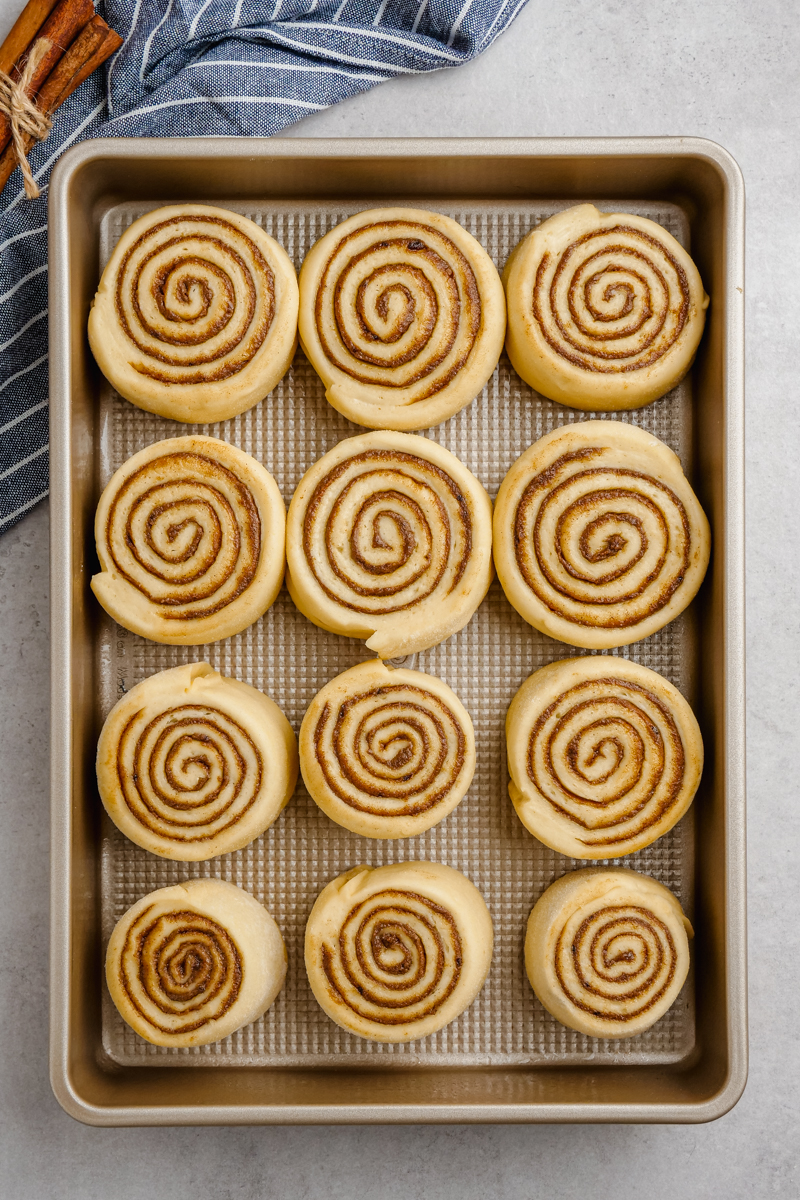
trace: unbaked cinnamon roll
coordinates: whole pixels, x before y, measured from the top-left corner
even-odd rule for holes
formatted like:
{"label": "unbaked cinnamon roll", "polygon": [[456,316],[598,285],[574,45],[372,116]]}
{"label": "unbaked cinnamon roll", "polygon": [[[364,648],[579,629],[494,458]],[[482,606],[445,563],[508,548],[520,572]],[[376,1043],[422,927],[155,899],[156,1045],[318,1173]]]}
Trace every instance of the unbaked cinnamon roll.
{"label": "unbaked cinnamon roll", "polygon": [[290,504],[287,527],[287,587],[297,607],[315,624],[332,632],[367,639],[367,646],[382,658],[401,656],[433,646],[465,626],[484,597],[491,581],[491,501],[479,481],[449,452],[427,438],[384,431],[343,440],[304,474]]}
{"label": "unbaked cinnamon roll", "polygon": [[292,728],[276,704],[261,692],[238,680],[223,677],[204,662],[161,671],[136,685],[114,706],[101,731],[97,756],[97,775],[100,797],[111,819],[125,835],[148,851],[169,859],[188,861],[206,860],[244,847],[273,823],[293,793],[298,771],[296,740]]}
{"label": "unbaked cinnamon roll", "polygon": [[589,648],[618,647],[645,638],[675,618],[692,601],[705,575],[710,553],[709,524],[675,454],[654,435],[617,421],[586,421],[551,431],[528,449],[511,468],[499,488],[494,514],[494,555],[497,572],[507,598],[525,620],[545,634],[572,645]]}
{"label": "unbaked cinnamon roll", "polygon": [[665,678],[644,667],[617,657],[594,656],[573,658],[550,664],[536,672],[520,687],[508,711],[506,727],[510,795],[520,821],[541,842],[572,858],[595,859],[622,856],[644,848],[672,828],[688,809],[699,785],[703,762],[703,745],[699,726],[686,700]]}
{"label": "unbaked cinnamon roll", "polygon": [[121,1016],[136,1033],[157,1046],[190,1047],[218,1041],[261,1016],[274,1001],[283,986],[287,967],[285,945],[274,919],[253,896],[233,884],[215,879],[196,879],[158,890],[137,901],[119,920],[110,938],[106,958],[106,976],[109,992]]}
{"label": "unbaked cinnamon roll", "polygon": [[447,1025],[473,1002],[484,983],[492,959],[493,925],[483,897],[467,878],[450,867],[430,862],[410,862],[373,869],[358,866],[333,880],[318,897],[308,920],[305,941],[305,962],[313,994],[327,1015],[343,1028],[362,1037],[384,1042],[406,1042],[421,1038]]}
{"label": "unbaked cinnamon roll", "polygon": [[468,790],[475,768],[475,742],[471,718],[452,690],[441,680],[418,671],[390,668],[378,660],[355,665],[329,682],[315,697],[306,713],[300,732],[301,769],[307,789],[320,808],[337,823],[363,836],[381,838],[411,837],[435,825],[453,810]]}
{"label": "unbaked cinnamon roll", "polygon": [[266,611],[279,593],[284,571],[285,507],[272,475],[250,455],[219,439],[198,435],[160,441],[134,455],[115,473],[102,494],[96,514],[95,535],[101,570],[90,582],[98,601],[120,625],[142,636],[161,643],[198,645],[226,638],[248,627]]}
{"label": "unbaked cinnamon roll", "polygon": [[505,301],[499,273],[481,244],[454,220],[436,213],[408,208],[386,208],[359,213],[329,231],[308,253],[300,273],[300,339],[305,353],[325,384],[328,402],[349,419],[372,428],[414,430],[438,424],[476,398],[499,361],[505,333]]}
{"label": "unbaked cinnamon roll", "polygon": [[553,216],[536,229],[513,251],[504,271],[508,310],[507,353],[517,373],[543,396],[575,408],[606,411],[639,408],[664,395],[682,379],[690,367],[702,335],[708,299],[694,261],[672,236],[654,221],[628,214],[600,213],[592,204],[582,204]]}
{"label": "unbaked cinnamon roll", "polygon": [[563,876],[547,888],[530,913],[525,944],[525,964],[531,986],[544,1007],[562,1024],[591,1036],[607,1038],[630,1037],[651,1027],[674,1003],[686,979],[690,961],[688,940],[694,933],[674,893],[650,877],[622,868],[586,868]]}
{"label": "unbaked cinnamon roll", "polygon": [[136,221],[122,236],[103,273],[89,318],[89,341],[99,366],[115,390],[138,407],[178,421],[203,423],[221,421],[248,410],[270,392],[289,368],[297,342],[298,288],[294,266],[280,245],[249,219],[226,209],[189,204],[159,208]]}

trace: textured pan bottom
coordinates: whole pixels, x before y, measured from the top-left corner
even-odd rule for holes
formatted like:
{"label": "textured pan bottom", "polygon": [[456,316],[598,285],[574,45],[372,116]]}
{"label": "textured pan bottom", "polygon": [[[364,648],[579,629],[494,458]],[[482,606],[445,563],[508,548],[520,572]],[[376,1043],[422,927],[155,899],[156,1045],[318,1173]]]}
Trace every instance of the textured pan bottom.
{"label": "textured pan bottom", "polygon": [[[477,744],[477,769],[471,789],[453,814],[424,835],[397,842],[371,841],[341,829],[322,815],[301,784],[276,824],[247,848],[207,863],[179,864],[155,858],[126,840],[102,813],[102,922],[104,945],[121,913],[148,891],[193,877],[226,878],[255,894],[275,917],[287,943],[289,969],[285,988],[266,1016],[219,1043],[183,1051],[152,1047],[126,1026],[103,989],[103,1047],[112,1061],[125,1065],[389,1066],[665,1064],[688,1057],[695,1042],[693,972],[676,1004],[652,1029],[622,1041],[589,1038],[563,1027],[546,1013],[529,988],[523,964],[523,934],[530,909],[547,885],[566,871],[584,864],[557,854],[533,839],[517,820],[508,796],[504,736],[505,712],[516,690],[531,672],[550,662],[579,652],[537,633],[512,610],[496,581],[474,618],[461,634],[402,663],[439,676],[452,686],[473,717]],[[302,963],[305,920],[319,891],[332,877],[357,864],[376,866],[420,858],[444,862],[464,872],[480,889],[494,918],[496,951],[487,984],[472,1007],[446,1029],[408,1046],[380,1045],[346,1034],[322,1013],[310,992]],[[369,656],[362,643],[317,630],[295,609],[284,588],[266,616],[240,635],[206,647],[166,647],[133,636],[103,615],[99,624],[98,652],[103,716],[125,691],[156,671],[200,659],[265,691],[280,705],[296,731],[314,694],[334,675]],[[328,406],[320,380],[299,351],[291,370],[266,401],[236,419],[212,426],[186,426],[137,410],[106,387],[101,398],[100,483],[132,454],[155,441],[190,432],[208,432],[250,452],[272,472],[287,504],[303,472],[342,438],[363,432]],[[503,476],[522,451],[551,428],[604,414],[576,413],[542,398],[521,381],[504,358],[475,403],[426,435],[453,451],[495,496]],[[416,198],[410,203],[443,211],[475,234],[501,270],[510,251],[529,230],[568,204],[559,202],[441,204]],[[345,217],[375,204],[366,200],[333,207],[299,202],[258,206],[231,204],[281,242],[298,268],[313,242]],[[692,809],[676,828],[649,848],[614,862],[650,874],[672,889],[692,918],[694,825]],[[693,701],[696,649],[691,611],[645,641],[615,652],[660,672]],[[650,408],[617,416],[657,435],[678,453],[691,479],[691,385],[688,380]],[[687,222],[676,205],[603,202],[598,207],[650,216],[687,245]],[[104,264],[124,229],[155,204],[119,206],[107,215],[101,230],[101,259]]]}

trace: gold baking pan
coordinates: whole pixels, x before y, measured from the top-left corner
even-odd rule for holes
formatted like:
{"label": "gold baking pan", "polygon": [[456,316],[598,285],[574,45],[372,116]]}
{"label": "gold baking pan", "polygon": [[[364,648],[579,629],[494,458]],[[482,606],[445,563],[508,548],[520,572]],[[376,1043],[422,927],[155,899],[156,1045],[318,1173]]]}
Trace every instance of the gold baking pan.
{"label": "gold baking pan", "polygon": [[[52,1081],[57,1098],[70,1114],[90,1124],[585,1122],[699,1122],[721,1116],[741,1095],[746,1075],[743,567],[743,185],[737,165],[721,147],[700,139],[280,140],[275,139],[95,140],[68,150],[54,172],[50,189],[50,288],[52,488]],[[526,915],[547,884],[577,864],[541,845],[521,828],[508,798],[502,722],[512,695],[532,670],[574,651],[537,633],[514,613],[496,582],[470,624],[447,642],[408,661],[453,685],[475,721],[478,765],[472,788],[457,809],[436,828],[401,842],[369,841],[332,824],[300,787],[279,821],[249,847],[206,863],[178,864],[158,859],[126,841],[103,814],[93,774],[96,742],[103,719],[122,691],[164,667],[201,659],[270,693],[297,729],[310,699],[330,677],[370,655],[361,643],[317,630],[298,613],[284,590],[266,616],[244,633],[208,647],[166,647],[116,627],[92,598],[87,583],[96,566],[91,524],[100,491],[115,468],[144,445],[194,429],[145,413],[117,397],[95,368],[86,339],[86,319],[102,266],[125,227],[149,209],[181,200],[214,203],[247,214],[281,242],[298,267],[311,243],[344,217],[364,208],[401,202],[453,215],[481,241],[500,268],[516,242],[545,217],[581,200],[654,218],[689,247],[712,299],[705,336],[689,378],[665,398],[640,411],[612,415],[650,430],[676,449],[713,525],[712,567],[697,600],[680,619],[621,653],[663,673],[685,693],[698,715],[706,745],[706,773],[692,809],[668,835],[623,862],[665,881],[678,895],[696,927],[691,977],[671,1012],[644,1034],[620,1041],[587,1038],[558,1024],[537,1002],[525,978],[522,951]],[[366,1042],[334,1026],[313,1001],[302,965],[302,928],[323,884],[357,863],[377,864],[426,857],[460,868],[480,887],[496,923],[493,969],[476,1004],[443,1031],[408,1046]],[[114,921],[137,899],[154,888],[196,875],[230,879],[258,895],[277,919],[290,950],[288,985],[265,1017],[217,1044],[181,1051],[150,1046],[124,1025],[104,991],[101,958]],[[361,431],[327,405],[319,379],[299,351],[291,370],[267,400],[238,418],[202,429],[255,454],[273,474],[287,502],[304,470],[340,439]],[[508,467],[528,445],[554,426],[591,417],[541,399],[516,376],[505,357],[475,403],[427,434],[456,453],[494,495]]]}

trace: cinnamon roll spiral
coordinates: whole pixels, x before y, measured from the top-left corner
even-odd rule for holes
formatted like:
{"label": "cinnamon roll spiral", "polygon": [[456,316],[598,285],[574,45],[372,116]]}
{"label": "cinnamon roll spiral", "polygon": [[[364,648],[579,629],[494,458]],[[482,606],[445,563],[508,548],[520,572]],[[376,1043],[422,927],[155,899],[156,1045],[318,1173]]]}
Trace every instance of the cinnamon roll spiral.
{"label": "cinnamon roll spiral", "polygon": [[686,979],[690,961],[688,940],[694,933],[674,893],[650,877],[622,868],[587,868],[562,876],[543,893],[530,914],[525,944],[525,961],[529,981],[542,1005],[562,1024],[591,1036],[613,1038],[634,1036],[653,1025],[674,1003]]}
{"label": "cinnamon roll spiral", "polygon": [[336,878],[322,891],[313,908],[306,928],[305,961],[312,992],[323,1009],[339,1026],[360,1036],[383,1042],[404,1042],[423,1037],[447,1025],[471,1004],[482,987],[491,962],[493,934],[491,917],[479,892],[467,878],[451,868],[431,862],[411,862],[374,869],[359,866]]}
{"label": "cinnamon roll spiral", "polygon": [[475,766],[475,745],[471,718],[451,689],[443,681],[415,670],[391,669],[379,660],[356,665],[329,682],[315,697],[304,718],[300,733],[301,768],[307,789],[320,808],[335,822],[363,836],[382,838],[410,837],[431,827],[453,810],[469,788]]}
{"label": "cinnamon roll spiral", "polygon": [[691,365],[703,332],[708,301],[695,263],[675,239],[657,222],[627,214],[602,213],[589,203],[560,212],[532,232],[512,253],[504,272],[508,311],[507,352],[517,373],[543,396],[575,408],[608,411],[641,407],[664,395],[681,380]]}
{"label": "cinnamon roll spiral", "polygon": [[111,819],[127,837],[150,852],[174,860],[193,861],[205,860],[242,848],[262,833],[278,817],[294,790],[298,771],[296,739],[289,723],[273,700],[243,682],[222,677],[205,662],[165,670],[136,685],[114,706],[103,727],[97,752],[97,774],[100,796]]}
{"label": "cinnamon roll spiral", "polygon": [[385,659],[429,648],[465,626],[487,592],[491,578],[491,501],[480,483],[451,453],[426,438],[399,433],[368,433],[341,442],[305,473],[290,504],[287,528],[287,586],[297,607],[314,623],[332,632],[367,639],[367,646]]}
{"label": "cinnamon roll spiral", "polygon": [[274,919],[253,896],[234,885],[217,879],[196,879],[152,892],[135,903],[117,923],[109,942],[106,958],[106,978],[110,994],[123,1019],[144,1039],[159,1046],[188,1047],[218,1041],[261,1016],[275,999],[284,983],[287,966],[285,945]]}
{"label": "cinnamon roll spiral", "polygon": [[499,361],[505,333],[505,301],[498,271],[481,245],[455,221],[439,214],[415,209],[391,208],[365,211],[341,223],[319,240],[306,257],[300,275],[300,338],[305,353],[325,383],[328,402],[351,420],[371,428],[413,430],[438,424],[476,398]]}
{"label": "cinnamon roll spiral", "polygon": [[250,220],[232,211],[199,205],[180,205],[158,209],[137,220],[123,235],[103,273],[89,318],[89,340],[96,360],[107,379],[120,394],[140,408],[184,422],[217,422],[244,412],[266,396],[288,370],[297,343],[298,287],[293,265],[281,246]]}
{"label": "cinnamon roll spiral", "polygon": [[251,456],[219,439],[198,435],[162,441],[135,454],[115,473],[101,496],[94,525],[101,572],[90,581],[97,599],[118,623],[143,636],[162,643],[198,645],[231,636],[253,623],[273,602],[281,586],[284,566],[285,507],[273,477]]}
{"label": "cinnamon roll spiral", "polygon": [[509,709],[506,724],[510,796],[520,820],[533,835],[553,849],[574,858],[595,859],[626,855],[647,846],[675,825],[690,805],[699,784],[703,762],[703,742],[695,716],[677,689],[654,671],[620,658],[595,656],[569,659],[550,664],[533,674],[518,691]]}
{"label": "cinnamon roll spiral", "polygon": [[694,597],[705,575],[710,551],[709,524],[673,452],[652,435],[630,425],[609,421],[587,421],[552,431],[527,450],[510,469],[499,490],[494,512],[494,551],[496,568],[507,598],[523,617],[538,630],[568,644],[590,648],[617,647],[645,638],[681,613]]}

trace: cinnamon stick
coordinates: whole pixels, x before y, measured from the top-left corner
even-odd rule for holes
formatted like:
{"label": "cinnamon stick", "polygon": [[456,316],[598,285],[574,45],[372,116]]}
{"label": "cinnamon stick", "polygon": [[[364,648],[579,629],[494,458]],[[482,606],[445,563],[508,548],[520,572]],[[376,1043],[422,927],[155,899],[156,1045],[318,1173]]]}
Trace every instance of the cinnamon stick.
{"label": "cinnamon stick", "polygon": [[[26,93],[31,97],[38,92],[75,37],[88,23],[94,15],[93,0],[60,0],[50,15],[44,22],[34,40],[46,39],[52,44],[39,62]],[[0,152],[6,147],[11,139],[11,128],[9,119],[0,113]],[[24,66],[25,54],[16,64],[17,71]]]}
{"label": "cinnamon stick", "polygon": [[[37,107],[48,116],[61,106],[77,87],[119,48],[123,40],[100,16],[94,16],[81,32],[63,56],[39,91]],[[18,165],[13,146],[9,146],[0,157],[0,192]],[[24,143],[26,155],[34,142],[34,137],[25,136]]]}
{"label": "cinnamon stick", "polygon": [[0,48],[0,71],[9,74],[17,61],[31,46],[42,25],[56,5],[59,0],[29,0]]}
{"label": "cinnamon stick", "polygon": [[[119,48],[123,40],[115,31],[111,30],[102,18],[95,16],[84,29],[55,68],[40,90],[37,107],[49,116],[104,62]],[[0,157],[0,192],[18,164],[13,146],[9,146]],[[34,143],[34,138],[26,136],[24,142],[26,155]]]}
{"label": "cinnamon stick", "polygon": [[57,109],[78,86],[122,44],[123,39],[99,16],[94,16],[78,36],[40,89],[37,105],[41,111],[49,115]]}

